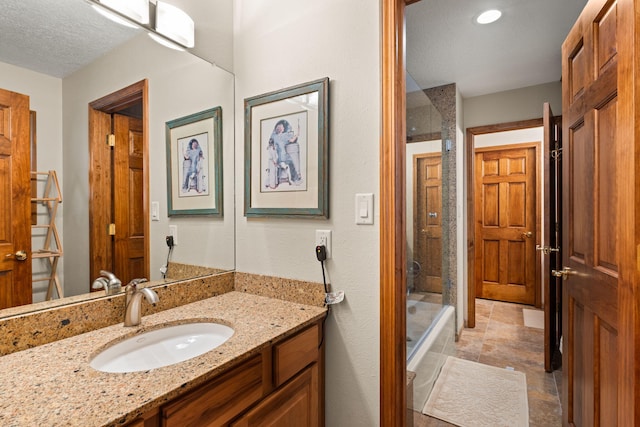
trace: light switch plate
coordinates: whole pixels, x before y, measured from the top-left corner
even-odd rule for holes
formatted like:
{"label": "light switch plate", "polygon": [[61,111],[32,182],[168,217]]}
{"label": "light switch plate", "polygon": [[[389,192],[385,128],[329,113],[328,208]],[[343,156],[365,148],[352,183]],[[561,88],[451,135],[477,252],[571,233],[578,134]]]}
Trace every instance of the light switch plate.
{"label": "light switch plate", "polygon": [[355,195],[355,223],[369,225],[373,224],[373,218],[374,214],[373,209],[373,193],[359,193]]}
{"label": "light switch plate", "polygon": [[157,201],[153,201],[151,204],[151,220],[154,221],[159,221],[160,217],[159,210],[159,202]]}

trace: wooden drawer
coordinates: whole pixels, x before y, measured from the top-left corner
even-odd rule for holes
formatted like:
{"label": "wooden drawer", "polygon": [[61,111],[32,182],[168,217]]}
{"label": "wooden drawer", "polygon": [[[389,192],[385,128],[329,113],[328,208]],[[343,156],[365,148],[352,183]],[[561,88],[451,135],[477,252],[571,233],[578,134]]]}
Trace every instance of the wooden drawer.
{"label": "wooden drawer", "polygon": [[265,373],[265,358],[260,354],[223,374],[209,383],[162,407],[162,426],[171,427],[180,427],[195,426],[199,427],[224,425],[263,397],[270,388],[270,384],[264,384],[263,378]]}
{"label": "wooden drawer", "polygon": [[310,364],[318,360],[319,347],[319,326],[316,324],[311,327],[303,331],[281,343],[275,345],[273,354],[274,374],[274,384],[276,388],[291,378]]}

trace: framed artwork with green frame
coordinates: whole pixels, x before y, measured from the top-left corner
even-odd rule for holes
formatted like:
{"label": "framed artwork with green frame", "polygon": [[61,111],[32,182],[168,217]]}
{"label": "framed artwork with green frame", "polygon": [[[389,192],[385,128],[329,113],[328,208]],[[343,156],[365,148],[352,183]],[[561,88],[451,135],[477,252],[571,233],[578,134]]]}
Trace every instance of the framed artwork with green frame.
{"label": "framed artwork with green frame", "polygon": [[167,184],[168,216],[194,215],[223,216],[223,175],[222,152],[222,110],[220,106],[166,122]]}
{"label": "framed artwork with green frame", "polygon": [[245,121],[244,178],[244,216],[249,217],[276,217],[329,218],[329,77],[318,80],[245,99],[244,106]]}

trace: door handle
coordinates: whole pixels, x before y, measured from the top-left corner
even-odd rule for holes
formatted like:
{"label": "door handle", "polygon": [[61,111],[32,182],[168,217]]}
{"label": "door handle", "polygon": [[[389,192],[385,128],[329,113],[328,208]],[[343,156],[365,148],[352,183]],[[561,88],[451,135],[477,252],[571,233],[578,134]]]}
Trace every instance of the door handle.
{"label": "door handle", "polygon": [[533,235],[534,234],[530,231],[525,232],[521,233],[522,237],[525,238],[531,238]]}
{"label": "door handle", "polygon": [[14,258],[19,261],[25,261],[27,258],[27,253],[21,249],[14,254],[7,254],[6,253],[5,258]]}
{"label": "door handle", "polygon": [[437,212],[428,212],[428,217],[433,218],[437,218]]}
{"label": "door handle", "polygon": [[536,245],[536,249],[537,251],[541,251],[546,255],[550,254],[552,252],[559,252],[560,250],[560,248],[552,248],[548,246],[544,246]]}
{"label": "door handle", "polygon": [[563,267],[563,269],[558,271],[559,270],[552,270],[552,275],[555,277],[562,277],[563,280],[568,280],[568,276],[577,274],[576,273],[576,272],[567,267]]}

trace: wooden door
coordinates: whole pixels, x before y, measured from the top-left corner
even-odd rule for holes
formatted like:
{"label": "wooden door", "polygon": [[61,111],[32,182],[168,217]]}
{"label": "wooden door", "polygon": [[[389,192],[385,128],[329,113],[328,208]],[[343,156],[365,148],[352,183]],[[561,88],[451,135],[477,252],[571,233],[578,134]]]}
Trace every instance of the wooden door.
{"label": "wooden door", "polygon": [[475,216],[476,220],[475,235],[476,248],[475,269],[476,293],[477,297],[532,305],[536,304],[536,262],[535,243],[538,236],[536,212],[537,194],[537,165],[536,146],[523,146],[476,149],[475,162]]}
{"label": "wooden door", "polygon": [[118,114],[113,114],[113,126],[115,138],[114,157],[114,221],[116,230],[115,239],[115,252],[114,257],[116,274],[124,284],[135,278],[148,278],[148,271],[145,248],[146,244],[145,222],[146,214],[143,191],[144,185],[144,168],[143,131],[142,120]]}
{"label": "wooden door", "polygon": [[[635,216],[633,186],[635,109],[632,92],[627,87],[634,80],[621,65],[632,63],[636,49],[628,49],[634,38],[632,22],[636,1],[590,0],[562,45],[563,127],[563,267],[564,271],[563,294],[563,423],[572,426],[638,426],[637,397],[633,397],[633,388],[638,379],[633,340],[637,340],[637,330],[634,335],[638,297],[630,295],[625,297],[624,290],[635,288],[636,252],[633,225]],[[628,313],[620,311],[624,305]]]}
{"label": "wooden door", "polygon": [[0,309],[32,303],[31,225],[30,180],[30,141],[29,100],[28,96],[0,89],[0,262]]}
{"label": "wooden door", "polygon": [[442,210],[442,159],[440,153],[428,153],[414,156],[414,258],[421,267],[415,272],[414,285],[416,291],[423,292],[442,293]]}
{"label": "wooden door", "polygon": [[90,254],[90,281],[95,280],[99,275],[100,270],[114,271],[113,252],[114,254],[113,240],[108,231],[109,225],[112,221],[112,180],[112,148],[105,142],[107,137],[111,132],[111,115],[107,113],[91,108],[89,112],[89,138],[90,142],[89,153],[90,157],[89,180],[89,224]]}
{"label": "wooden door", "polygon": [[[148,196],[149,178],[148,155],[148,122],[146,112],[148,108],[148,85],[146,79],[90,103],[89,114],[90,173],[89,178],[90,200],[90,272],[92,281],[98,276],[100,270],[112,271],[124,284],[134,278],[149,278],[149,239]],[[113,145],[104,143],[109,135],[113,135]],[[114,227],[115,234],[110,234]]]}
{"label": "wooden door", "polygon": [[562,156],[561,119],[554,116],[549,103],[545,103],[543,107],[545,182],[545,197],[543,214],[544,226],[544,233],[543,246],[535,247],[541,254],[540,259],[542,263],[544,303],[544,337],[545,370],[550,373],[561,365],[560,343],[562,318],[561,313],[561,279],[553,274],[553,270],[561,270],[561,254],[562,246],[561,239],[561,164]]}

